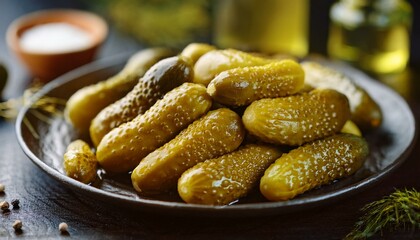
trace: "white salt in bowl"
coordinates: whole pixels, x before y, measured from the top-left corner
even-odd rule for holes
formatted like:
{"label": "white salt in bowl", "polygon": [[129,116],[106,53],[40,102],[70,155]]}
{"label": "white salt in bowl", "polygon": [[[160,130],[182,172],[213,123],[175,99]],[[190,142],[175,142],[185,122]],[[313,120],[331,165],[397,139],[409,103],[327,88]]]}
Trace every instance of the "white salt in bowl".
{"label": "white salt in bowl", "polygon": [[68,71],[85,64],[93,60],[99,48],[103,43],[106,38],[108,31],[107,23],[99,16],[90,12],[67,9],[51,9],[32,13],[23,16],[12,22],[7,31],[6,36],[7,43],[12,52],[16,54],[27,67],[35,78],[38,78],[42,81],[48,81]]}

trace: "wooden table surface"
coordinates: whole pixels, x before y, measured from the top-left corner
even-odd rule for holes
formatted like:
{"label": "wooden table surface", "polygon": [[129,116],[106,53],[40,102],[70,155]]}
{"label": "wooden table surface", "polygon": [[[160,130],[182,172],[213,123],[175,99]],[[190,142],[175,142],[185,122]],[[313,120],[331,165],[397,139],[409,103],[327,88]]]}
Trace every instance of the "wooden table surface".
{"label": "wooden table surface", "polygon": [[[352,229],[353,225],[361,215],[360,208],[371,201],[377,200],[399,188],[420,188],[420,141],[416,145],[412,153],[400,167],[378,184],[352,196],[329,205],[292,213],[266,217],[226,218],[228,219],[199,217],[171,216],[130,211],[121,206],[102,203],[76,193],[50,177],[31,162],[23,153],[16,139],[13,121],[0,120],[0,182],[6,186],[5,194],[0,194],[0,201],[16,199],[20,199],[20,208],[4,213],[0,213],[0,239],[13,237],[22,238],[51,239],[71,237],[85,239],[230,239],[341,239]],[[5,30],[12,20],[23,13],[50,7],[84,7],[67,1],[33,1],[24,1],[2,0],[0,4],[0,32],[3,36],[0,41],[0,61],[5,62],[11,74],[7,88],[3,95],[7,98],[19,96],[27,85],[30,79],[18,60],[7,51],[4,39]],[[140,47],[137,43],[113,30],[98,58],[114,55],[123,51],[132,51]],[[404,88],[409,91],[405,95],[414,112],[416,119],[420,119],[420,98],[415,95],[420,92],[420,84],[416,83],[412,74]],[[397,232],[385,235],[384,239],[420,239],[420,231],[414,232]],[[69,234],[62,236],[58,230],[59,222],[66,222],[69,226]],[[11,225],[17,218],[23,222],[23,232],[15,232]]]}

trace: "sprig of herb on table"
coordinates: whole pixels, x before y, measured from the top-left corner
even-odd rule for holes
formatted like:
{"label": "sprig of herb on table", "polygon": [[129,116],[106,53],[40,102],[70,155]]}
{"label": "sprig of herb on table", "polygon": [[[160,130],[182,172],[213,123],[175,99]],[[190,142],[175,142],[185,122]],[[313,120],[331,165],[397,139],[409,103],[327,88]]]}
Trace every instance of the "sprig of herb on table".
{"label": "sprig of herb on table", "polygon": [[365,205],[360,211],[366,212],[355,225],[354,229],[344,238],[346,239],[365,239],[385,230],[410,229],[416,230],[420,229],[420,193],[415,189],[409,190],[406,189],[402,190],[398,190],[380,200]]}
{"label": "sprig of herb on table", "polygon": [[0,116],[8,120],[13,120],[17,115],[21,107],[26,106],[30,104],[31,108],[35,114],[41,118],[40,120],[45,120],[42,119],[43,115],[39,115],[38,111],[42,111],[53,115],[58,114],[62,114],[58,106],[63,106],[66,104],[66,100],[58,98],[46,96],[42,97],[35,102],[31,103],[30,99],[43,85],[35,85],[25,90],[22,96],[17,98],[13,98],[8,100],[4,102],[0,102]]}
{"label": "sprig of herb on table", "polygon": [[[32,103],[30,99],[43,85],[35,85],[35,86],[28,88],[21,97],[10,99],[4,102],[0,102],[0,118],[3,118],[7,120],[14,120],[17,116],[20,109],[24,106],[30,105],[29,112],[34,116],[40,120],[49,123],[50,116],[55,116],[63,114],[61,106],[65,106],[66,100],[54,97],[44,96]],[[37,138],[38,134],[37,133],[28,119],[24,117],[23,122],[27,127],[33,136]]]}

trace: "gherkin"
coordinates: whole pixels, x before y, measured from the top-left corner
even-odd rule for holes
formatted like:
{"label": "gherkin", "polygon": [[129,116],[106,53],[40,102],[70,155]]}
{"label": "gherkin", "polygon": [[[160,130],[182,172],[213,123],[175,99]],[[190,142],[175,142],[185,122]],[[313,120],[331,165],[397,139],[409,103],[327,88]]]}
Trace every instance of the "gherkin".
{"label": "gherkin", "polygon": [[138,52],[129,58],[124,68],[117,74],[107,79],[92,85],[87,86],[80,89],[73,94],[67,102],[65,110],[66,119],[71,123],[78,132],[84,135],[89,133],[89,127],[93,118],[104,108],[123,97],[129,92],[131,91],[138,81],[152,65],[162,59],[173,55],[173,52],[165,48],[148,48]]}
{"label": "gherkin", "polygon": [[270,164],[274,162],[283,153],[277,147],[259,144],[249,144],[232,153],[200,163],[184,172],[178,182],[178,192],[183,200],[188,203],[192,203],[212,205],[225,205],[237,200],[242,197],[246,196],[258,182],[261,177]]}
{"label": "gherkin", "polygon": [[212,80],[208,86],[208,92],[216,102],[235,107],[247,105],[256,100],[264,98],[270,98],[281,97],[291,95],[299,91],[304,86],[304,72],[297,62],[290,60],[284,60],[271,63],[261,66],[256,66],[239,68],[223,71]]}
{"label": "gherkin", "polygon": [[141,159],[170,140],[191,123],[206,113],[211,107],[211,99],[204,86],[192,83],[185,83],[167,93],[162,99],[158,101],[147,111],[143,115],[139,115],[131,121],[121,125],[107,133],[98,146],[96,154],[100,165],[108,172],[120,173],[132,171],[139,163]]}
{"label": "gherkin", "polygon": [[355,123],[350,120],[348,120],[344,125],[340,132],[344,133],[348,133],[353,134],[358,136],[362,136],[361,130],[358,127]]}
{"label": "gherkin", "polygon": [[90,131],[90,136],[95,146],[97,146],[102,138],[106,134],[114,128],[137,117],[137,115],[142,114],[147,110],[159,99],[166,93],[169,91],[185,82],[191,82],[193,77],[192,66],[181,58],[176,56],[164,59],[152,66],[138,82],[136,86],[124,97],[100,111],[98,115],[93,119],[89,129]]}
{"label": "gherkin", "polygon": [[0,63],[0,99],[2,99],[2,92],[7,83],[8,75],[8,73],[6,67],[1,64],[1,61]]}
{"label": "gherkin", "polygon": [[364,130],[367,130],[378,127],[382,121],[382,113],[380,107],[366,91],[355,83],[348,77],[341,73],[335,70],[319,64],[315,62],[308,61],[301,64],[305,72],[305,84],[315,88],[330,88],[338,91],[346,95],[349,100],[350,107],[352,115],[351,119],[356,125]]}
{"label": "gherkin", "polygon": [[207,86],[214,77],[218,74],[226,70],[242,67],[255,66],[259,66],[267,64],[277,60],[270,59],[254,56],[254,55],[237,50],[231,49],[224,50],[216,50],[210,51],[205,54],[199,58],[194,67],[194,82],[202,84]]}
{"label": "gherkin", "polygon": [[250,133],[265,142],[284,145],[297,146],[318,139],[329,136],[340,131],[345,123],[350,117],[350,112],[348,100],[344,95],[334,90],[328,89],[317,89],[310,92],[281,98],[263,99],[254,102],[247,107],[243,115],[243,121],[246,128]]}
{"label": "gherkin", "polygon": [[297,195],[319,186],[330,183],[337,179],[351,175],[357,171],[363,164],[368,155],[369,151],[367,142],[361,137],[352,134],[342,133],[303,145],[283,155],[272,164],[266,171],[260,182],[260,191],[269,201],[281,201],[291,199]]}
{"label": "gherkin", "polygon": [[180,54],[181,57],[187,60],[193,65],[197,62],[199,58],[208,52],[216,49],[216,47],[208,44],[202,43],[191,43],[185,47]]}
{"label": "gherkin", "polygon": [[176,187],[177,181],[183,172],[200,162],[221,156],[237,149],[244,139],[245,131],[240,118],[235,112],[226,108],[221,108],[210,112],[205,115],[205,116],[194,122],[173,139],[158,149],[146,156],[133,171],[131,177],[134,188],[142,195],[148,195],[161,193]]}
{"label": "gherkin", "polygon": [[64,160],[63,164],[66,175],[81,182],[85,183],[89,183],[95,180],[98,164],[97,160],[93,152],[87,143],[82,140],[75,140],[69,144],[63,156]]}

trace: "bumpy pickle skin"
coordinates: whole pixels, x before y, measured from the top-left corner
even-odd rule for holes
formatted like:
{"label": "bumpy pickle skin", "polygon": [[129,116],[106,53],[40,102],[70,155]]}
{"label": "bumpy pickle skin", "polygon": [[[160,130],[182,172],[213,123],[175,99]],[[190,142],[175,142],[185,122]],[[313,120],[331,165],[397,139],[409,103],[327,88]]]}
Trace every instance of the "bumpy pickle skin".
{"label": "bumpy pickle skin", "polygon": [[351,134],[341,133],[330,137],[315,141],[299,147],[283,155],[272,164],[266,171],[260,182],[260,191],[269,201],[282,201],[292,199],[297,195],[319,186],[330,183],[337,179],[352,175],[362,166],[369,153],[368,144],[363,138]]}
{"label": "bumpy pickle skin", "polygon": [[63,164],[66,175],[70,177],[79,181],[87,184],[92,182],[96,179],[97,175],[98,162],[95,155],[87,143],[81,140],[75,140],[69,144],[63,157],[64,161]]}
{"label": "bumpy pickle skin", "polygon": [[366,91],[355,83],[348,77],[341,73],[335,70],[319,64],[315,62],[308,61],[301,64],[305,72],[305,84],[306,84],[315,88],[329,88],[334,89],[346,95],[349,100],[351,112],[352,113],[351,120],[363,130],[369,130],[380,126],[382,119],[382,113],[380,108],[378,105],[370,96]]}
{"label": "bumpy pickle skin", "polygon": [[239,199],[247,195],[253,187],[255,187],[265,171],[276,159],[280,157],[282,153],[277,147],[259,144],[250,144],[244,146],[238,150],[229,154],[224,155],[218,158],[212,159],[198,164],[184,172],[178,181],[178,193],[183,200],[188,203],[212,205],[226,205]]}
{"label": "bumpy pickle skin", "polygon": [[124,97],[100,111],[98,115],[93,119],[89,130],[91,139],[95,146],[98,145],[103,136],[116,127],[135,118],[136,116],[145,112],[159,99],[167,92],[180,85],[185,82],[191,82],[193,77],[192,66],[181,58],[176,56],[164,59],[153,65],[139,81],[135,87]]}
{"label": "bumpy pickle skin", "polygon": [[224,71],[217,75],[210,83],[207,88],[207,90],[210,95],[216,101],[223,104],[235,107],[248,105],[254,101],[265,98],[273,98],[291,95],[299,91],[304,86],[304,72],[298,63],[292,60],[284,60],[271,63],[261,66],[257,66],[237,68]]}
{"label": "bumpy pickle skin", "polygon": [[258,57],[238,50],[230,49],[226,49],[224,50],[216,50],[210,51],[199,58],[194,67],[194,82],[207,86],[210,82],[215,76],[223,71],[239,67],[255,66],[259,66],[267,64],[277,60]]}
{"label": "bumpy pickle skin", "polygon": [[72,123],[73,127],[82,135],[89,135],[89,127],[93,118],[105,107],[125,96],[138,83],[138,79],[143,76],[148,69],[154,64],[160,60],[169,56],[173,56],[173,52],[165,48],[150,48],[148,49],[142,50],[130,57],[125,66],[119,73],[105,80],[92,85],[87,86],[80,89],[73,94],[67,102],[65,110],[65,116],[68,122]]}
{"label": "bumpy pickle skin", "polygon": [[243,117],[243,121],[246,128],[251,134],[268,143],[280,144],[292,146],[296,146],[331,135],[340,131],[345,123],[350,117],[350,112],[348,100],[344,95],[334,90],[328,89],[317,89],[310,92],[281,98],[263,99],[254,102],[246,108]]}
{"label": "bumpy pickle skin", "polygon": [[202,43],[191,43],[184,48],[180,54],[180,56],[189,61],[193,65],[197,62],[199,58],[208,52],[216,49],[216,47],[208,44]]}
{"label": "bumpy pickle skin", "polygon": [[167,93],[162,99],[157,101],[148,111],[132,120],[115,128],[106,134],[98,146],[96,154],[98,160],[100,164],[107,172],[114,173],[119,173],[128,172],[134,169],[139,163],[141,159],[170,140],[191,123],[209,111],[212,102],[204,86],[197,84],[189,83],[185,83],[180,86]]}
{"label": "bumpy pickle skin", "polygon": [[226,108],[222,108],[208,112],[205,116],[194,122],[168,143],[146,156],[134,170],[131,175],[132,183],[136,191],[141,195],[150,195],[162,193],[176,187],[177,181],[183,172],[200,162],[221,156],[237,149],[244,139],[245,131],[240,118],[235,112]]}

